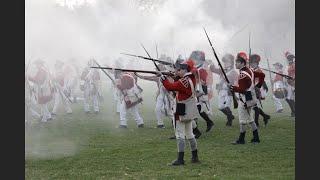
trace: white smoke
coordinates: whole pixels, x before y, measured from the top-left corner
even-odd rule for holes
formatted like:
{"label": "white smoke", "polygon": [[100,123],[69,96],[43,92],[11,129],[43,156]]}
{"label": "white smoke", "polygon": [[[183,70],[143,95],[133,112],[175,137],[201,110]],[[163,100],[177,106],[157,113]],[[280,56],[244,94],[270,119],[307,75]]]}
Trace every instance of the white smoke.
{"label": "white smoke", "polygon": [[[29,59],[42,58],[51,66],[56,60],[66,61],[74,57],[79,63],[84,64],[88,61],[90,57],[94,57],[103,64],[115,65],[115,59],[122,58],[122,64],[133,69],[154,70],[153,63],[142,60],[129,58],[119,53],[124,52],[146,56],[140,45],[141,41],[152,56],[156,58],[156,43],[158,47],[159,54],[165,54],[176,59],[180,53],[184,57],[188,57],[193,50],[203,50],[206,54],[206,58],[216,62],[202,27],[205,27],[220,58],[227,52],[235,54],[240,51],[248,51],[248,36],[251,31],[251,45],[252,53],[258,53],[265,60],[265,52],[269,53],[270,63],[279,62],[285,65],[284,52],[288,50],[295,54],[295,7],[293,0],[175,0],[93,0],[83,4],[79,1],[68,1],[68,6],[60,6],[66,1],[46,0],[26,0],[25,19],[25,48],[26,64]],[[148,91],[155,90],[154,83],[147,83]],[[66,139],[61,144],[69,144],[73,148],[73,143]],[[262,59],[262,66],[266,67],[266,62]]]}
{"label": "white smoke", "polygon": [[[121,56],[119,52],[128,52],[145,55],[139,43],[143,43],[153,56],[156,56],[155,46],[157,42],[159,53],[164,53],[176,59],[178,55],[189,56],[192,50],[198,49],[205,51],[208,58],[213,60],[213,55],[202,28],[205,27],[220,57],[226,52],[236,53],[241,50],[248,51],[248,35],[251,31],[251,47],[253,52],[258,53],[264,56],[264,52],[267,48],[274,59],[283,60],[283,52],[288,50],[294,53],[295,30],[294,25],[294,3],[290,0],[274,0],[268,1],[240,0],[217,1],[207,0],[187,1],[183,0],[141,1],[125,0],[109,1],[103,0],[89,1],[84,5],[62,7],[53,0],[26,0],[26,57],[40,57],[48,60],[65,59],[73,57],[83,60],[93,57],[100,59],[107,57],[110,62]],[[245,29],[230,40],[233,34],[247,24]]]}

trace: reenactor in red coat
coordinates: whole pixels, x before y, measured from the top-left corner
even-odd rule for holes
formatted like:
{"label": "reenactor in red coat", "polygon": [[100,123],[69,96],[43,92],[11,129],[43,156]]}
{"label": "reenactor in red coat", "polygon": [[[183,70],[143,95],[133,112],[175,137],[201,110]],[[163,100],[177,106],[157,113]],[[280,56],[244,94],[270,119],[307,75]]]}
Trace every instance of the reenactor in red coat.
{"label": "reenactor in red coat", "polygon": [[[264,124],[267,125],[270,118],[270,115],[266,114],[262,109],[262,100],[264,100],[267,94],[268,88],[265,81],[264,80],[261,88],[257,88],[256,86],[256,95],[258,100],[259,100],[257,104],[253,109],[255,111],[254,118],[256,124],[259,128],[259,116],[260,114],[263,118]],[[256,72],[264,74],[264,73],[259,67],[259,65],[261,58],[258,54],[252,54],[249,58],[249,64],[252,69]],[[256,77],[255,82],[255,84],[258,83],[258,79]]]}
{"label": "reenactor in red coat", "polygon": [[175,126],[175,133],[177,141],[178,152],[178,156],[176,160],[171,165],[183,165],[184,161],[185,139],[189,141],[192,153],[192,157],[191,162],[195,163],[199,162],[197,148],[198,150],[196,139],[192,131],[192,121],[196,118],[198,113],[197,107],[196,90],[195,92],[196,84],[196,79],[193,73],[191,73],[192,67],[193,62],[189,60],[180,64],[176,62],[177,74],[180,78],[180,79],[174,82],[170,82],[165,76],[161,75],[162,82],[165,88],[169,91],[176,91],[176,107],[174,112]]}
{"label": "reenactor in red coat", "polygon": [[[224,76],[221,69],[214,66],[216,65],[212,64],[210,67],[211,71],[219,75],[219,83],[217,83],[216,88],[218,95],[218,107],[220,111],[224,113],[227,117],[227,121],[226,126],[232,126],[232,122],[235,117],[234,116],[231,111],[232,95]],[[236,82],[238,77],[238,74],[234,68],[234,56],[228,53],[223,56],[222,60],[225,72],[228,79],[233,86]]]}
{"label": "reenactor in red coat", "polygon": [[136,77],[133,73],[129,72],[122,72],[119,77],[120,78],[116,80],[116,86],[119,90],[121,92],[120,95],[120,123],[119,128],[127,128],[127,114],[129,113],[133,115],[135,119],[138,128],[142,128],[144,127],[144,123],[142,118],[140,115],[139,110],[139,106],[138,106],[142,101],[141,92],[138,88],[136,84]]}
{"label": "reenactor in red coat", "polygon": [[[249,67],[247,65],[248,58],[244,52],[239,52],[236,58],[236,68],[240,71],[238,79],[238,85],[235,86],[230,84],[229,87],[232,92],[238,93],[239,97],[239,105],[238,110],[239,116],[240,134],[238,139],[231,144],[245,144],[245,136],[246,130],[245,128],[248,123],[251,127],[253,134],[253,139],[250,141],[253,143],[259,143],[260,141],[257,127],[254,121],[252,114],[252,110],[254,106],[256,106],[257,101],[255,91],[255,87],[261,88],[264,80],[265,75],[263,73],[255,72]],[[258,78],[258,82],[259,83],[255,84],[255,79]]]}
{"label": "reenactor in red coat", "polygon": [[196,79],[196,83],[197,101],[197,106],[200,116],[206,121],[207,127],[206,132],[208,132],[213,128],[214,124],[213,122],[208,115],[210,111],[209,106],[209,102],[207,84],[207,80],[208,74],[207,70],[203,67],[203,65],[205,61],[205,53],[202,51],[193,51],[190,56],[189,60],[193,61],[197,67],[195,67],[192,71],[195,75]]}
{"label": "reenactor in red coat", "polygon": [[43,60],[39,59],[34,62],[35,66],[36,64],[37,71],[35,75],[33,76],[28,76],[28,80],[29,80],[35,84],[36,88],[37,96],[36,94],[38,104],[40,105],[41,111],[41,122],[47,122],[47,121],[52,119],[51,113],[49,112],[48,107],[48,103],[52,100],[54,91],[53,88],[49,75],[49,73],[44,64],[45,63]]}

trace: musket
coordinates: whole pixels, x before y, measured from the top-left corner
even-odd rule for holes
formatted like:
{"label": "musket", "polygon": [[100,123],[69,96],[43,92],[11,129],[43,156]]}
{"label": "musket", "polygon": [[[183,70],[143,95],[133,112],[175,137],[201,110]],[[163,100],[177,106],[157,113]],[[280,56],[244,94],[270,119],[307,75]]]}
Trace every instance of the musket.
{"label": "musket", "polygon": [[136,57],[143,59],[154,61],[155,61],[162,64],[166,65],[170,65],[173,66],[173,64],[172,63],[160,60],[146,57],[142,56],[136,55],[125,53],[119,53],[121,54],[129,56]]}
{"label": "musket", "polygon": [[271,72],[272,73],[277,74],[287,79],[294,80],[296,79],[292,77],[287,75],[283,74],[270,70],[263,68],[260,67],[260,69]]}
{"label": "musket", "polygon": [[[204,27],[203,28],[204,30],[210,45],[213,51],[215,57],[218,62],[220,68],[224,76],[224,77],[228,84],[231,82],[229,81],[225,72],[216,53],[211,42],[207,33]],[[233,100],[234,108],[237,108],[238,107],[238,103],[234,92],[232,92]]]}
{"label": "musket", "polygon": [[[249,33],[249,42],[248,40],[249,44],[249,66],[250,68],[250,64],[251,52],[251,40],[250,42],[251,38],[251,30]],[[261,92],[259,94],[259,90],[260,91],[258,88],[255,88],[256,95],[260,94],[259,95],[258,98],[260,104],[262,109],[263,109],[263,107],[261,99]]]}
{"label": "musket", "polygon": [[103,67],[99,66],[101,67],[89,67],[92,68],[101,69],[116,70],[126,72],[131,72],[142,73],[146,73],[158,75],[161,72],[163,75],[174,76],[174,73],[172,72],[162,71],[158,72],[160,71],[155,71],[139,70],[127,69],[115,68],[107,67]]}
{"label": "musket", "polygon": [[52,82],[55,89],[61,96],[63,99],[67,99],[71,104],[73,103],[71,99],[66,95],[65,94],[60,88],[62,86],[58,86],[56,81],[54,77],[48,67],[45,67],[49,75],[49,77],[51,81]]}
{"label": "musket", "polygon": [[247,27],[249,24],[247,24],[244,26],[232,35],[225,44],[223,48],[224,51],[226,47],[229,43],[230,43],[233,38]]}
{"label": "musket", "polygon": [[[113,85],[115,85],[115,80],[103,69],[101,69],[104,73],[105,74],[108,76],[111,81],[112,81]],[[97,61],[93,59],[94,63],[97,64],[98,67],[102,67],[100,65]]]}
{"label": "musket", "polygon": [[[151,58],[150,54],[148,52],[145,48],[141,42],[141,45],[142,47],[149,57],[150,58]],[[160,73],[162,75],[161,71],[157,64],[156,64],[154,60],[153,62],[156,68]],[[167,111],[166,108],[164,108],[165,112],[166,116],[167,115]],[[166,106],[165,101],[164,99],[163,104],[164,102],[164,106]]]}
{"label": "musket", "polygon": [[[142,43],[140,43],[142,47],[146,53],[148,55],[150,59],[153,59],[145,48]],[[152,60],[157,70],[161,73],[161,71],[159,67],[157,65],[154,60]]]}
{"label": "musket", "polygon": [[156,52],[157,60],[159,57],[158,56],[158,52],[157,43],[156,44]]}
{"label": "musket", "polygon": [[[270,67],[270,66],[268,57],[265,51],[265,55],[267,60],[268,70],[272,69]],[[272,88],[273,88],[273,85],[271,73],[269,70],[270,83]]]}
{"label": "musket", "polygon": [[251,37],[251,32],[249,32],[249,58],[251,55],[251,45],[250,41]]}

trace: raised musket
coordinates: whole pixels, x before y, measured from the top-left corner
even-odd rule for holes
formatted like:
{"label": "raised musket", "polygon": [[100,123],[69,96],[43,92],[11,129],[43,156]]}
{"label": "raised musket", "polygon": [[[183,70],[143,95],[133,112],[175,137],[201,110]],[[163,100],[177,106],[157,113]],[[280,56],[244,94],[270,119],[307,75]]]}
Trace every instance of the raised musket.
{"label": "raised musket", "polygon": [[173,66],[174,64],[170,62],[160,60],[152,58],[150,58],[142,56],[136,55],[125,53],[119,53],[125,55],[139,58],[148,60],[153,61],[155,61],[162,64],[167,65]]}
{"label": "raised musket", "polygon": [[270,70],[263,68],[260,67],[260,69],[271,72],[272,73],[277,74],[287,79],[295,81],[295,78],[292,77],[287,75],[283,74]]}
{"label": "raised musket", "polygon": [[95,66],[89,68],[104,69],[113,70],[117,70],[125,72],[131,72],[142,73],[146,73],[158,75],[161,73],[161,74],[169,76],[174,76],[176,75],[172,72],[164,71],[154,71],[142,70],[126,69],[117,68],[105,67],[93,67]]}
{"label": "raised musket", "polygon": [[[104,74],[108,76],[111,81],[112,81],[113,85],[115,85],[115,81],[104,69],[100,69],[104,72]],[[94,63],[99,67],[101,67],[99,63],[95,60],[93,58]]]}
{"label": "raised musket", "polygon": [[[204,27],[203,28],[204,30],[210,45],[213,51],[215,57],[218,62],[218,64],[224,76],[224,77],[228,84],[231,82],[229,81],[223,68],[217,55],[210,40],[208,35]],[[238,103],[234,92],[232,92],[233,102],[235,110],[238,106]]]}

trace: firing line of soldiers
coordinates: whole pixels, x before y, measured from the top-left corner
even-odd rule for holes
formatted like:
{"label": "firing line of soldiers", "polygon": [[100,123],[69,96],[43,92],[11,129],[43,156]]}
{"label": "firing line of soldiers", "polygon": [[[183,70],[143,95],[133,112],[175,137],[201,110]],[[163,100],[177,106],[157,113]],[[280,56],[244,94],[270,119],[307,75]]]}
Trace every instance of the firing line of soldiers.
{"label": "firing line of soldiers", "polygon": [[[174,138],[177,142],[178,153],[177,158],[171,165],[184,165],[185,140],[189,142],[192,154],[191,163],[199,163],[197,139],[202,135],[196,124],[199,116],[206,122],[207,126],[206,132],[210,132],[215,125],[210,116],[211,106],[209,101],[208,74],[215,73],[219,75],[219,82],[216,87],[218,94],[218,106],[220,111],[226,115],[226,126],[232,126],[232,122],[235,118],[231,110],[231,101],[238,110],[240,133],[239,138],[231,144],[245,144],[246,125],[250,126],[253,134],[252,143],[260,143],[258,130],[259,122],[259,115],[262,115],[265,126],[271,117],[263,111],[262,103],[268,90],[265,81],[264,69],[259,67],[261,57],[255,53],[249,56],[244,52],[239,52],[235,57],[228,53],[222,57],[223,67],[216,54],[209,38],[206,34],[220,67],[206,63],[205,53],[199,50],[193,51],[188,59],[178,58],[175,63],[141,56],[137,57],[153,61],[156,67],[155,71],[134,70],[109,67],[101,67],[97,61],[91,59],[80,76],[80,87],[84,95],[84,111],[89,114],[91,105],[95,113],[99,113],[99,100],[101,96],[100,69],[110,78],[115,89],[115,97],[120,118],[119,128],[127,128],[127,115],[132,113],[138,128],[144,128],[144,121],[139,112],[139,106],[142,102],[142,88],[137,84],[138,78],[156,82],[158,88],[155,111],[158,128],[164,128],[163,116],[171,119],[175,134]],[[62,77],[77,77],[70,75],[71,69],[63,68],[63,63],[56,63],[55,73],[52,75],[42,60],[36,60],[37,73],[33,76],[27,76],[26,80],[34,83],[36,98],[41,110],[40,116],[42,123],[50,120],[59,106],[64,106],[66,113],[72,113],[70,106],[71,91],[74,87],[67,80],[74,79]],[[282,73],[279,63],[274,64],[278,71],[272,85],[273,98],[278,106],[279,103],[279,90],[282,94],[281,98],[285,98],[291,109],[291,115],[295,116],[294,85],[295,71],[294,56],[288,51],[285,55],[289,64],[287,77]],[[53,98],[54,102],[53,112],[49,113],[48,104]],[[140,73],[150,73],[154,76],[145,76]],[[29,111],[36,114],[32,108],[28,107]],[[110,73],[114,73],[114,77],[110,77]],[[282,108],[277,107],[279,113]],[[287,81],[282,83],[284,77]],[[234,69],[234,64],[238,72]]]}

